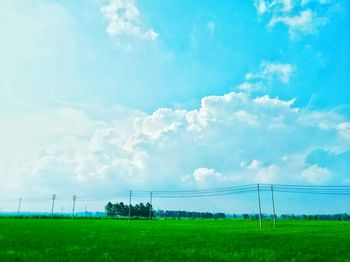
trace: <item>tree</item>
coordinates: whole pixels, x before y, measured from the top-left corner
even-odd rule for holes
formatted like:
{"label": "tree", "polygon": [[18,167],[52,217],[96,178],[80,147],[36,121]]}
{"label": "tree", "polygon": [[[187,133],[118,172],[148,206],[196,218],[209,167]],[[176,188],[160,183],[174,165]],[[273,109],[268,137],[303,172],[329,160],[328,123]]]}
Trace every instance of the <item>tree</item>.
{"label": "tree", "polygon": [[110,202],[109,201],[105,207],[105,209],[107,216],[109,216],[113,217],[117,215],[117,213],[115,209],[115,206]]}
{"label": "tree", "polygon": [[[113,204],[109,201],[105,207],[105,211],[107,215],[113,217],[117,216],[126,217],[129,215],[129,205],[126,205],[122,202]],[[150,213],[150,210],[152,207],[150,203],[146,203],[146,206],[144,203],[140,203],[135,205],[130,205],[131,216],[142,217],[148,217]],[[152,217],[154,213],[152,210]]]}

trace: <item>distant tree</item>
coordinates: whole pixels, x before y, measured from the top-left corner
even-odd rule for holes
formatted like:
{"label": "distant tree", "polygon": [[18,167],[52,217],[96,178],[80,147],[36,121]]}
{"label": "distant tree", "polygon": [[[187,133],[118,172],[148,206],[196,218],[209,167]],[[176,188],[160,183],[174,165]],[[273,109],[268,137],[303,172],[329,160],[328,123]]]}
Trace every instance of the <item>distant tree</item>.
{"label": "distant tree", "polygon": [[225,213],[216,213],[215,216],[215,218],[221,219],[225,219],[226,217]]}
{"label": "distant tree", "polygon": [[[151,206],[150,203],[146,203],[146,206],[144,203],[140,203],[133,206],[134,205],[126,205],[122,202],[113,204],[109,201],[105,207],[105,211],[107,215],[113,217],[117,216],[126,217],[129,215],[129,208],[130,206],[130,210],[131,216],[140,217],[148,217],[150,213]],[[152,211],[152,216],[154,215],[154,211]]]}
{"label": "distant tree", "polygon": [[110,202],[109,201],[105,207],[105,209],[107,216],[109,216],[113,217],[117,215],[115,208],[115,206]]}
{"label": "distant tree", "polygon": [[115,211],[118,216],[128,216],[128,209],[129,211],[128,205],[126,205],[122,202],[114,204],[115,208]]}
{"label": "distant tree", "polygon": [[251,219],[254,220],[258,220],[259,219],[259,215],[257,214],[253,215],[251,215]]}
{"label": "distant tree", "polygon": [[250,217],[250,215],[248,214],[243,214],[243,219],[249,219]]}
{"label": "distant tree", "polygon": [[155,216],[162,218],[166,217],[165,216],[165,211],[163,210],[159,210],[155,211]]}

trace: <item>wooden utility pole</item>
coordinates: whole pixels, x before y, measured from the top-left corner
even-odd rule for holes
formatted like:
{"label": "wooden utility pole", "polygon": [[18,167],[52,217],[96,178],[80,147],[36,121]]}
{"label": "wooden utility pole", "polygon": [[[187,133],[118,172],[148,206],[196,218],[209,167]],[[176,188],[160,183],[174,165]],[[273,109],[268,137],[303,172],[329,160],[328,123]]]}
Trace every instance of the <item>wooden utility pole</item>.
{"label": "wooden utility pole", "polygon": [[153,210],[152,205],[152,190],[150,193],[150,200],[149,215],[149,221],[153,220],[152,219],[152,210],[153,212],[152,208]]}
{"label": "wooden utility pole", "polygon": [[18,207],[17,213],[19,216],[21,206],[22,198],[21,197],[19,198]]}
{"label": "wooden utility pole", "polygon": [[257,191],[258,199],[259,215],[259,223],[261,229],[262,227],[262,219],[261,208],[260,193],[260,187],[258,183],[257,185]]}
{"label": "wooden utility pole", "polygon": [[130,223],[131,215],[131,203],[132,191],[129,191],[129,208],[128,219],[128,223]]}
{"label": "wooden utility pole", "polygon": [[72,214],[72,218],[74,218],[75,211],[75,207],[76,197],[77,199],[76,195],[73,195],[73,201]]}
{"label": "wooden utility pole", "polygon": [[275,205],[274,196],[273,185],[271,185],[271,194],[272,200],[273,214],[273,218],[274,228],[276,228],[276,218]]}
{"label": "wooden utility pole", "polygon": [[52,200],[51,215],[51,220],[53,218],[54,206],[55,201],[56,197],[56,196],[54,193],[52,196]]}

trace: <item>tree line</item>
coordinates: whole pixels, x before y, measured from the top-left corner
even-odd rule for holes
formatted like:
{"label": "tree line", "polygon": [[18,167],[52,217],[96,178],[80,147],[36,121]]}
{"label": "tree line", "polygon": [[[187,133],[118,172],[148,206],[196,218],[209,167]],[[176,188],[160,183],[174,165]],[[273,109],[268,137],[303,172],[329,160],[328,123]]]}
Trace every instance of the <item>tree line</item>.
{"label": "tree line", "polygon": [[[141,217],[145,218],[150,216],[154,217],[163,218],[201,218],[205,219],[222,218],[226,218],[226,215],[223,213],[199,212],[180,211],[162,210],[153,210],[152,206],[149,202],[145,203],[147,204],[141,203],[134,205],[130,204],[130,217]],[[105,208],[106,215],[110,217],[129,217],[129,205],[122,202],[116,203],[115,204],[108,202]]]}
{"label": "tree line", "polygon": [[[222,219],[227,218],[235,218],[256,220],[260,219],[258,214],[247,214],[237,215],[239,214],[228,215],[224,213],[198,212],[175,210],[153,210],[152,205],[147,202],[146,204],[140,203],[134,205],[130,205],[130,217],[148,218],[151,214],[152,217],[161,218],[170,218],[174,219],[179,218],[207,219],[214,219],[218,218]],[[317,215],[305,215],[283,214],[277,217],[281,219],[300,220],[337,220],[350,221],[350,214],[343,214]],[[105,207],[105,212],[108,217],[129,217],[129,205],[122,202],[116,203],[114,204],[109,201]],[[273,215],[262,214],[262,219],[272,219]]]}
{"label": "tree line", "polygon": [[[329,214],[325,215],[321,214],[310,215],[300,214],[302,215],[287,214],[283,214],[279,216],[275,216],[275,218],[283,219],[288,220],[320,220],[341,221],[350,221],[350,214],[343,213],[345,214]],[[236,218],[240,218],[254,220],[258,220],[259,218],[259,214],[249,214],[235,215],[235,214],[231,217]],[[273,215],[262,214],[262,218],[265,219],[273,219]]]}
{"label": "tree line", "polygon": [[203,212],[183,211],[173,211],[165,210],[167,211],[162,210],[158,210],[155,212],[155,216],[161,218],[199,218],[206,219],[223,218],[221,219],[226,218],[226,217],[225,213],[219,213]]}
{"label": "tree line", "polygon": [[[143,204],[145,203],[141,203],[134,205],[130,205],[130,209],[129,209],[129,205],[125,204],[122,202],[113,204],[109,201],[105,207],[105,209],[106,215],[112,217],[125,217],[129,216],[129,212],[130,210],[130,216],[135,217],[149,217],[151,208],[151,204],[149,203]],[[152,211],[152,216],[154,215],[154,211]]]}

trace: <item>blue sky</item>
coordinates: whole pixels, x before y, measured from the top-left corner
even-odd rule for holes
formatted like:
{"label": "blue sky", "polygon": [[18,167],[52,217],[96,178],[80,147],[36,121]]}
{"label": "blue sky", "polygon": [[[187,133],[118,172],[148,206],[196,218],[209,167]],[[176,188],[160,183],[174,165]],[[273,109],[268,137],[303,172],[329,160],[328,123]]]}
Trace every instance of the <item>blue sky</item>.
{"label": "blue sky", "polygon": [[8,1],[0,2],[0,126],[0,176],[9,183],[1,185],[2,196],[63,194],[103,192],[133,188],[145,189],[158,188],[204,188],[249,183],[350,184],[349,170],[350,152],[350,84],[349,69],[350,61],[349,2],[345,0],[300,0],[202,1],[154,0]]}

